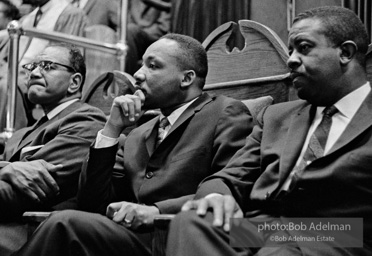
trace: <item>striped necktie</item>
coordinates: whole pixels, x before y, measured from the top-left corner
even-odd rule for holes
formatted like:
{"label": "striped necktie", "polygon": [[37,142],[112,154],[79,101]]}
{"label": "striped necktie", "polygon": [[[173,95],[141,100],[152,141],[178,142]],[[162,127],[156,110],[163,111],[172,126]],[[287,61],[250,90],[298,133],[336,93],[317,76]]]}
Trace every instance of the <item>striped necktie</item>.
{"label": "striped necktie", "polygon": [[321,121],[312,135],[311,135],[308,146],[299,164],[292,171],[284,184],[282,189],[287,192],[291,191],[295,186],[298,180],[302,176],[303,172],[307,165],[308,165],[313,161],[320,157],[324,156],[325,148],[329,133],[332,123],[332,116],[339,111],[335,106],[324,108],[323,112],[323,116]]}
{"label": "striped necktie", "polygon": [[165,130],[168,125],[170,125],[169,120],[165,116],[160,120],[158,128],[158,134],[156,144],[156,148],[158,147],[163,140],[165,136]]}

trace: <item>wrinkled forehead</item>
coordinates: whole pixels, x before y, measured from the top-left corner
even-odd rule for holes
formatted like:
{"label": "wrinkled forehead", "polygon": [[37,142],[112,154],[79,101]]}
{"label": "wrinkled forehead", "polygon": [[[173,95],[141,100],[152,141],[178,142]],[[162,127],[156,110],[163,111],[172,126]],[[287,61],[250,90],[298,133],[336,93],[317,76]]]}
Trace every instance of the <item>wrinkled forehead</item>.
{"label": "wrinkled forehead", "polygon": [[324,35],[324,26],[320,19],[313,18],[308,18],[301,20],[294,23],[289,32],[288,43],[292,42],[296,39],[302,37],[316,37],[320,35]]}
{"label": "wrinkled forehead", "polygon": [[48,47],[44,49],[41,53],[36,56],[35,61],[35,62],[45,60],[47,60],[60,63],[62,64],[66,64],[66,65],[70,64],[69,57],[69,53],[68,49],[61,47],[51,46],[53,47]]}

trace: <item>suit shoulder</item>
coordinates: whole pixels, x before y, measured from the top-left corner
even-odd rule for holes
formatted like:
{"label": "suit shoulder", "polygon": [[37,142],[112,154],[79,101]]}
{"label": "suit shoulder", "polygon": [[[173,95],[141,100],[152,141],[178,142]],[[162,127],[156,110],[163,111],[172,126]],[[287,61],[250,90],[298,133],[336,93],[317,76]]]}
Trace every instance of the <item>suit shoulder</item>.
{"label": "suit shoulder", "polygon": [[100,109],[96,107],[90,105],[86,103],[80,103],[77,108],[69,113],[66,117],[68,117],[70,118],[74,116],[77,116],[88,119],[93,118],[97,119],[99,121],[106,122],[106,117],[103,111]]}
{"label": "suit shoulder", "polygon": [[293,100],[295,101],[291,101],[279,103],[269,106],[265,112],[265,115],[274,116],[279,116],[288,114],[292,114],[294,111],[298,111],[308,105],[309,103],[303,100]]}
{"label": "suit shoulder", "polygon": [[222,107],[231,106],[235,106],[240,107],[246,109],[248,108],[242,102],[242,101],[226,96],[222,95],[217,95],[219,96],[212,96],[212,102],[214,102],[214,104],[224,106]]}

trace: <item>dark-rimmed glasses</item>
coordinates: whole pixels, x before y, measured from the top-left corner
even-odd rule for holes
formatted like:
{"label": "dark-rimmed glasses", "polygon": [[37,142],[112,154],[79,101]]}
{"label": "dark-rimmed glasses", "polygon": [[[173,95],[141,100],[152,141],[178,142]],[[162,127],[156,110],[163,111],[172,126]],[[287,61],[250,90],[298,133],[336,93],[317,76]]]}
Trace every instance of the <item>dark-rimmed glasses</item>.
{"label": "dark-rimmed glasses", "polygon": [[27,64],[22,65],[22,68],[26,70],[29,74],[37,67],[39,67],[41,72],[47,72],[51,70],[57,70],[56,65],[60,66],[65,67],[68,71],[76,73],[76,71],[73,67],[59,63],[50,61],[42,61],[38,62],[34,62]]}

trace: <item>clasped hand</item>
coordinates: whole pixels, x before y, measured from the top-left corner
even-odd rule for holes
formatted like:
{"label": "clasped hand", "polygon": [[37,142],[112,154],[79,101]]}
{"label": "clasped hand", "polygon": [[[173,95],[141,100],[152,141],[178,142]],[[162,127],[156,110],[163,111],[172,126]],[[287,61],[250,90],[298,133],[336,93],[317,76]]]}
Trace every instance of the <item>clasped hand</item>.
{"label": "clasped hand", "polygon": [[140,118],[145,111],[142,109],[145,99],[144,93],[140,90],[137,90],[133,95],[127,94],[128,95],[119,96],[114,99],[113,104],[110,111],[110,115],[107,121],[102,134],[111,137],[115,138],[119,136],[123,129],[132,125],[136,123],[139,118]]}
{"label": "clasped hand", "polygon": [[50,174],[62,169],[63,165],[54,165],[47,162],[43,160],[33,160],[35,161],[23,162],[16,162],[10,163],[4,167],[0,171],[0,179],[6,181],[16,189],[28,197],[32,200],[38,202],[44,201],[48,199],[56,196],[59,192],[59,187],[54,179]]}
{"label": "clasped hand", "polygon": [[229,195],[224,195],[213,193],[201,199],[197,200],[190,200],[184,204],[181,210],[183,211],[196,210],[196,213],[200,216],[204,216],[209,209],[213,210],[214,218],[213,222],[213,226],[218,227],[222,227],[228,233],[230,229],[230,218],[243,218],[243,213],[233,197]]}
{"label": "clasped hand", "polygon": [[107,207],[106,216],[111,219],[115,222],[125,226],[126,227],[135,230],[141,227],[152,227],[155,215],[159,214],[159,209],[155,206],[150,206],[133,203],[123,201],[121,202],[112,203]]}

